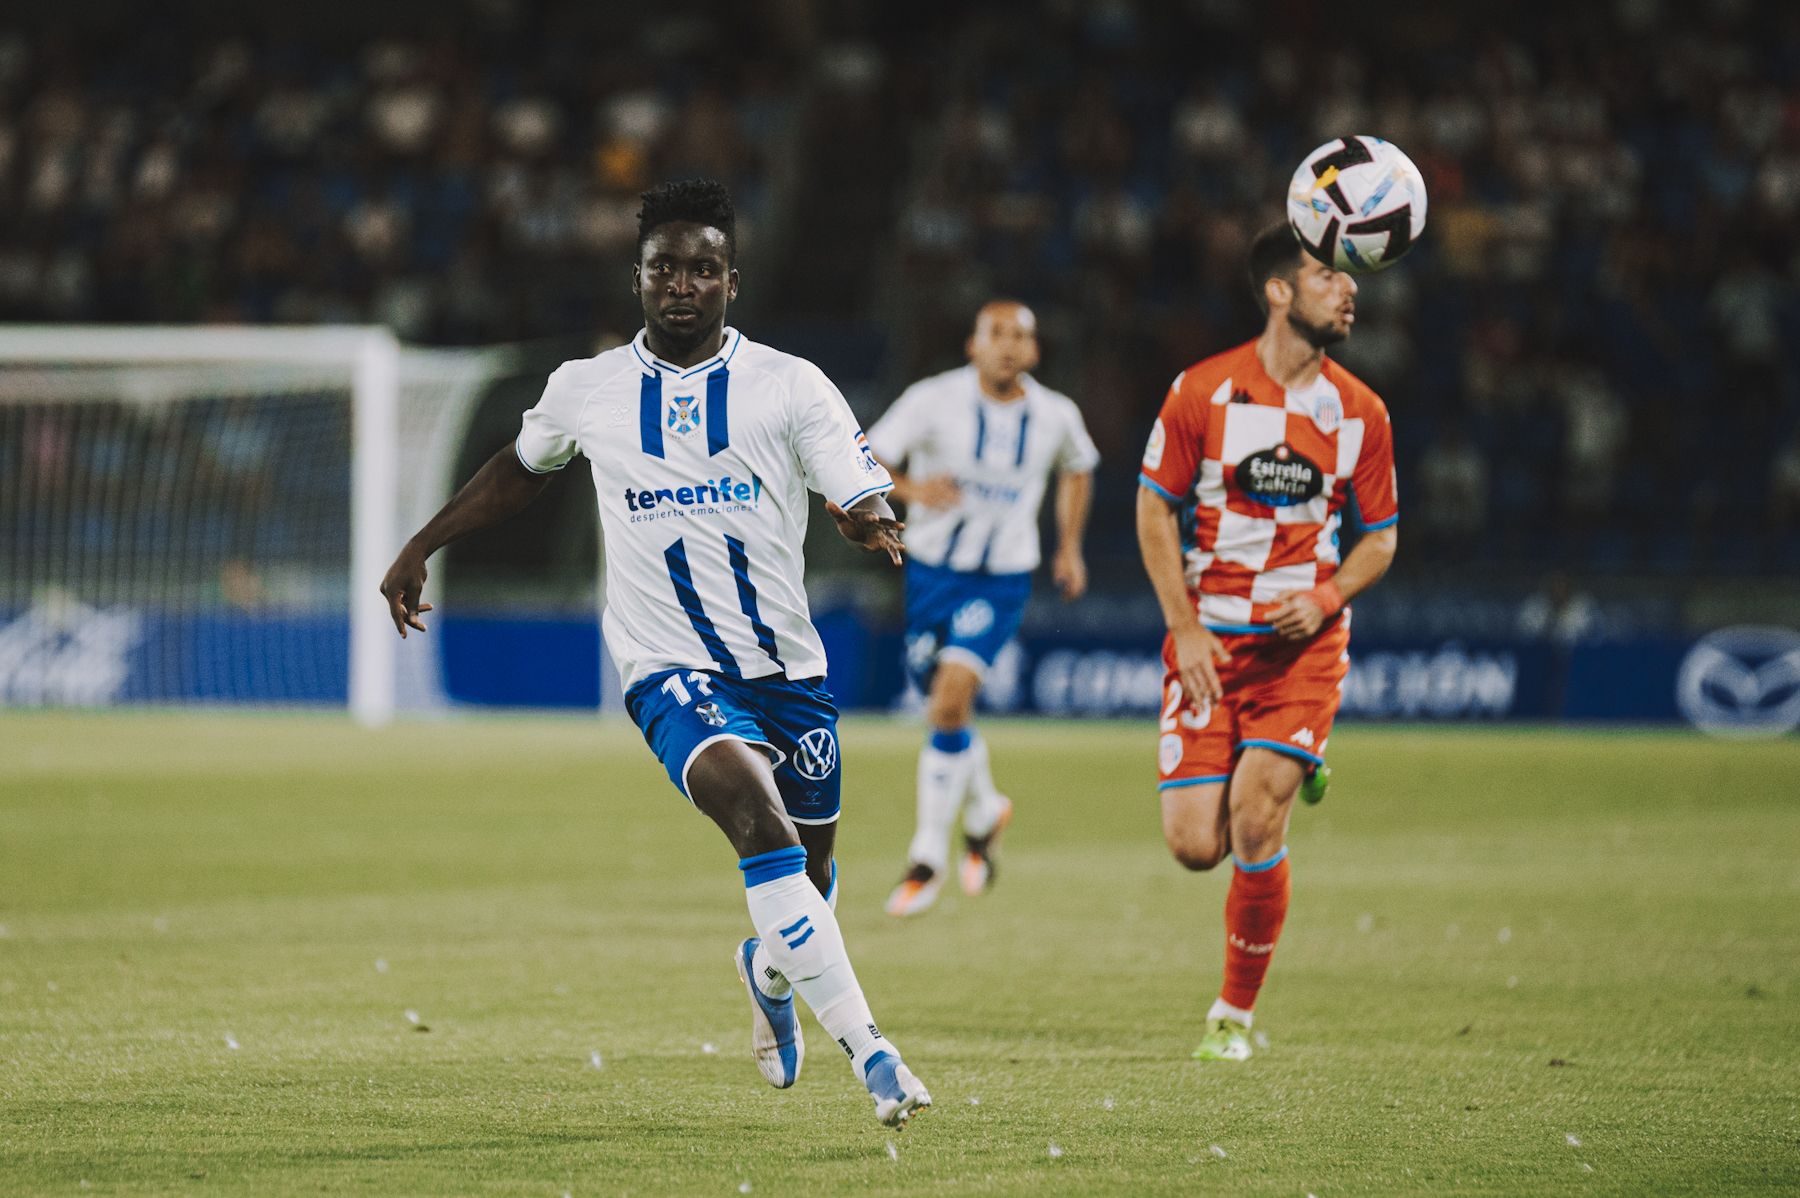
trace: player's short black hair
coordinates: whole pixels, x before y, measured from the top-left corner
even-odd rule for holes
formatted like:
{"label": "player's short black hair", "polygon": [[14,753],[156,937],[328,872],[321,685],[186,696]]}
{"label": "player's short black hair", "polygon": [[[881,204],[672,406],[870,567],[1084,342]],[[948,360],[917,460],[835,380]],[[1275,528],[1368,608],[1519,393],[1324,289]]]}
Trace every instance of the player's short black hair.
{"label": "player's short black hair", "polygon": [[664,182],[641,194],[637,246],[640,256],[645,242],[657,227],[672,222],[691,222],[719,229],[725,236],[728,254],[734,261],[737,248],[735,229],[735,210],[730,193],[724,184],[712,179],[693,179]]}
{"label": "player's short black hair", "polygon": [[1269,278],[1278,277],[1293,284],[1296,280],[1304,252],[1298,237],[1287,223],[1283,222],[1268,227],[1258,234],[1252,243],[1248,258],[1248,276],[1252,293],[1260,309],[1266,314],[1268,307],[1264,285]]}

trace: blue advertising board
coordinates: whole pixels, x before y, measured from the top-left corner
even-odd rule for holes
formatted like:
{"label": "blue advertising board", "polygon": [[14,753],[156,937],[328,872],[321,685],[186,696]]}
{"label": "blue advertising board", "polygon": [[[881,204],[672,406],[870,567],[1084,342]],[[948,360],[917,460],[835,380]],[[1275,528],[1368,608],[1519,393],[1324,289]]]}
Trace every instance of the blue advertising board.
{"label": "blue advertising board", "polygon": [[[1356,637],[1343,697],[1344,720],[1471,721],[1687,722],[1724,735],[1780,734],[1800,728],[1800,633],[1781,627],[1733,627],[1690,638],[1648,637],[1567,645],[1547,640]],[[348,689],[347,624],[343,616],[241,612],[177,613],[65,603],[0,614],[0,705],[97,706],[164,702],[342,705]],[[591,709],[618,705],[618,684],[602,651],[598,622],[586,615],[459,615],[434,622],[445,692],[453,702],[477,706]],[[997,712],[1077,718],[1152,717],[1159,711],[1163,671],[1157,633],[1026,636],[1006,648],[990,672],[983,705]],[[844,709],[891,710],[908,702],[899,629],[873,626],[851,610],[834,610],[816,618],[831,664],[830,686]]]}

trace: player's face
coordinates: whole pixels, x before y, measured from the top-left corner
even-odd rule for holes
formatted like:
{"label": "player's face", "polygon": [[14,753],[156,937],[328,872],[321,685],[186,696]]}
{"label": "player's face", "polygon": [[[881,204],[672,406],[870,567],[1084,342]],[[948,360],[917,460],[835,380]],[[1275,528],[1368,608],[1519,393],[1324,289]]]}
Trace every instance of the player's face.
{"label": "player's face", "polygon": [[1294,298],[1289,308],[1288,319],[1291,326],[1316,349],[1343,341],[1349,336],[1355,317],[1355,299],[1358,288],[1354,277],[1345,272],[1335,270],[1304,254],[1293,289]]}
{"label": "player's face", "polygon": [[969,358],[983,378],[992,383],[1010,385],[1019,375],[1037,367],[1039,356],[1035,317],[1030,309],[1015,303],[996,303],[985,306],[978,315],[975,328],[966,346]]}
{"label": "player's face", "polygon": [[646,327],[655,341],[672,348],[698,345],[719,333],[728,303],[737,296],[738,273],[731,266],[725,233],[714,227],[691,222],[672,222],[656,228],[647,239],[633,271],[633,291],[640,296]]}

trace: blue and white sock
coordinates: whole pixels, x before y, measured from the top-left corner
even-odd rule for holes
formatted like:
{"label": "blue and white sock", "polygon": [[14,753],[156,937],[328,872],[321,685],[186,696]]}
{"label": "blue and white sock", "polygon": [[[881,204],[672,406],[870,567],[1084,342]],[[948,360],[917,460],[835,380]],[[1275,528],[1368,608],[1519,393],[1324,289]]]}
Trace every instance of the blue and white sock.
{"label": "blue and white sock", "polygon": [[975,838],[985,837],[993,832],[1005,809],[1006,801],[996,787],[992,778],[988,749],[983,738],[978,732],[972,734],[968,795],[963,813],[963,829],[966,835]]}
{"label": "blue and white sock", "polygon": [[975,758],[971,750],[974,738],[967,727],[950,730],[933,730],[920,754],[917,777],[917,818],[915,834],[908,851],[910,862],[927,866],[941,874],[947,869],[950,831],[963,804]]}
{"label": "blue and white sock", "polygon": [[[786,978],[774,964],[766,939],[760,939],[752,960],[752,974],[759,990],[767,997],[777,1000],[786,999],[792,992],[792,987]],[[830,886],[824,897],[831,910],[836,913],[838,898],[838,868],[834,858],[831,863],[831,877]]]}
{"label": "blue and white sock", "polygon": [[[763,942],[757,960],[766,949],[769,963],[803,999],[825,1031],[845,1050],[859,1079],[866,1079],[867,1063],[874,1054],[889,1047],[875,1024],[846,951],[833,910],[805,874],[805,848],[796,846],[741,859],[751,920]],[[760,986],[766,970],[756,968]]]}

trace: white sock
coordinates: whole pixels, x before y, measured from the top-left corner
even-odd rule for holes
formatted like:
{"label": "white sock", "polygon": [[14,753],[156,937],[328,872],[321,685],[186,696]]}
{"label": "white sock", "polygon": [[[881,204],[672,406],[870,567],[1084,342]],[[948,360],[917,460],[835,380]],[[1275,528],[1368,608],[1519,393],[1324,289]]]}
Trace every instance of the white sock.
{"label": "white sock", "polygon": [[822,1027],[845,1049],[860,1081],[868,1056],[887,1045],[877,1029],[850,962],[832,909],[805,875],[805,849],[797,846],[740,860],[751,918],[762,940],[757,961],[766,949],[768,962],[812,1010]]}
{"label": "white sock", "polygon": [[974,759],[970,750],[972,738],[967,728],[951,732],[933,731],[920,753],[917,778],[917,821],[915,835],[907,852],[912,863],[927,865],[940,874],[947,870],[950,830],[962,805]]}
{"label": "white sock", "polygon": [[1253,1012],[1238,1008],[1225,1002],[1221,999],[1216,999],[1209,1010],[1207,1016],[1208,1020],[1224,1018],[1233,1020],[1242,1024],[1247,1028],[1253,1024]]}
{"label": "white sock", "polygon": [[[770,953],[767,939],[761,939],[754,953],[751,968],[752,976],[759,990],[768,997],[777,1000],[787,998],[792,992],[791,984],[775,965]],[[831,864],[831,881],[829,889],[824,897],[829,907],[835,914],[838,898],[838,869],[834,858]]]}
{"label": "white sock", "polygon": [[972,759],[969,774],[968,797],[963,814],[963,830],[967,836],[978,839],[992,833],[1005,809],[1005,800],[996,787],[992,779],[988,749],[980,733],[974,733],[969,753]]}

